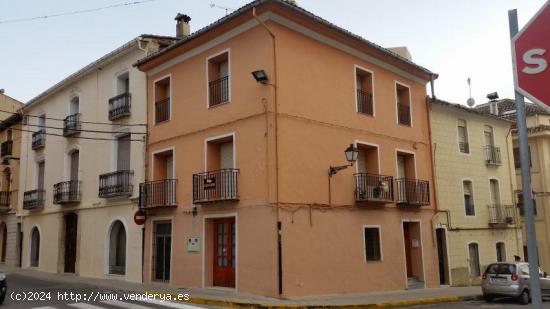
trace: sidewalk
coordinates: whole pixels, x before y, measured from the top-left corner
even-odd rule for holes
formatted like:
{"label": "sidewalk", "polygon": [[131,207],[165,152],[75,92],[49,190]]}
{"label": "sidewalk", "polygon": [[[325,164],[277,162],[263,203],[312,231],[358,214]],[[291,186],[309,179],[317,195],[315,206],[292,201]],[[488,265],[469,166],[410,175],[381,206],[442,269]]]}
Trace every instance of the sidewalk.
{"label": "sidewalk", "polygon": [[380,308],[401,307],[417,305],[478,299],[481,295],[481,287],[443,287],[435,289],[424,289],[358,294],[344,294],[317,296],[283,299],[246,294],[236,293],[232,290],[220,289],[177,288],[162,284],[144,284],[127,282],[119,280],[100,279],[48,273],[32,270],[9,267],[2,265],[0,270],[8,274],[13,273],[38,279],[69,283],[77,283],[101,288],[110,291],[131,292],[168,293],[172,294],[179,293],[187,293],[191,296],[190,303],[227,307],[272,308],[301,308],[324,307],[355,308],[359,306],[363,308]]}

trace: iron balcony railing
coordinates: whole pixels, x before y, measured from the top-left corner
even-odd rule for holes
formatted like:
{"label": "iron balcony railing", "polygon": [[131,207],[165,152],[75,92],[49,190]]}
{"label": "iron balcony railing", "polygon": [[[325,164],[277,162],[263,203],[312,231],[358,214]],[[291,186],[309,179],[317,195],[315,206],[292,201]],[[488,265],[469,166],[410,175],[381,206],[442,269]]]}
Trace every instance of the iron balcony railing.
{"label": "iron balcony railing", "polygon": [[1,157],[11,156],[12,154],[13,142],[12,140],[8,140],[3,142],[2,141],[0,148],[0,153]]}
{"label": "iron balcony railing", "polygon": [[411,124],[410,106],[399,103],[397,104],[398,112],[398,120],[399,124],[410,126]]}
{"label": "iron balcony railing", "polygon": [[229,101],[229,76],[226,76],[209,82],[209,106],[213,106]]}
{"label": "iron balcony railing", "polygon": [[488,205],[489,217],[489,225],[510,225],[515,224],[515,210],[513,205],[491,204]]}
{"label": "iron balcony railing", "polygon": [[485,160],[487,165],[500,165],[501,161],[500,148],[494,146],[488,145],[484,147],[485,156]]}
{"label": "iron balcony railing", "polygon": [[465,142],[459,142],[459,149],[461,153],[468,153],[470,152],[469,147],[469,143]]}
{"label": "iron balcony railing", "polygon": [[165,179],[161,180],[146,182],[140,184],[139,201],[141,209],[142,208],[162,207],[169,206],[177,206],[176,197],[176,189],[177,179]]}
{"label": "iron balcony railing", "polygon": [[424,180],[401,178],[396,180],[397,188],[397,203],[410,205],[421,206],[429,205],[430,201],[429,182]]}
{"label": "iron balcony railing", "polygon": [[358,173],[354,175],[356,182],[355,199],[356,201],[377,202],[392,202],[394,198],[393,195],[393,177],[389,176],[375,174],[365,173]]}
{"label": "iron balcony railing", "polygon": [[10,208],[11,200],[11,192],[7,191],[0,191],[0,208]]}
{"label": "iron balcony railing", "polygon": [[24,192],[23,201],[23,209],[28,210],[34,210],[43,208],[44,204],[45,190],[41,189],[35,189],[37,190],[33,190]]}
{"label": "iron balcony railing", "polygon": [[134,172],[131,170],[120,170],[122,171],[117,171],[100,175],[99,178],[99,197],[104,198],[122,196],[131,196],[133,192],[133,176]]}
{"label": "iron balcony railing", "polygon": [[155,122],[157,123],[169,120],[170,118],[170,99],[169,97],[156,102],[155,103]]}
{"label": "iron balcony railing", "polygon": [[45,145],[46,133],[44,129],[42,129],[33,133],[32,134],[32,149],[35,150],[39,149],[46,146]]}
{"label": "iron balcony railing", "polygon": [[109,120],[114,120],[131,114],[131,97],[130,93],[123,93],[111,98],[108,100],[109,106]]}
{"label": "iron balcony railing", "polygon": [[60,182],[54,185],[53,199],[53,203],[56,204],[73,203],[80,202],[81,198],[81,189],[80,191],[81,182],[78,180],[71,180],[69,181]]}
{"label": "iron balcony railing", "polygon": [[357,89],[357,106],[358,112],[370,115],[374,115],[373,102],[373,96],[371,92],[364,91],[359,89]]}
{"label": "iron balcony railing", "polygon": [[64,120],[63,135],[66,136],[70,136],[75,134],[80,133],[81,127],[81,113],[77,113],[67,116]]}
{"label": "iron balcony railing", "polygon": [[206,172],[193,175],[193,203],[204,203],[222,201],[235,201],[239,200],[238,187],[238,181],[239,169],[221,169],[219,170]]}

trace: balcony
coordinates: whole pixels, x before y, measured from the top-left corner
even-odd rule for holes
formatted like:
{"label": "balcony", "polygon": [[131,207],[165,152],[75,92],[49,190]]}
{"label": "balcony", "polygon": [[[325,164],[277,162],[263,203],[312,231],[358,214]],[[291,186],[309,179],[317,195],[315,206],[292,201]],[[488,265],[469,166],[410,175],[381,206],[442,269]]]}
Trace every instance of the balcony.
{"label": "balcony", "polygon": [[229,76],[226,76],[219,79],[209,82],[209,105],[210,107],[218,105],[227,102],[229,99]]}
{"label": "balcony", "polygon": [[9,140],[2,142],[0,146],[0,153],[1,157],[5,157],[13,155],[12,154],[13,142],[12,140]]}
{"label": "balcony", "polygon": [[68,181],[60,182],[54,185],[54,189],[53,204],[59,204],[76,203],[80,202],[81,198],[81,194],[80,190],[81,182],[77,180],[72,180]]}
{"label": "balcony", "polygon": [[67,137],[67,136],[71,136],[80,133],[81,127],[81,113],[77,113],[66,117],[64,120],[63,135]]}
{"label": "balcony", "polygon": [[430,204],[429,181],[414,179],[401,178],[396,180],[397,188],[397,204],[407,205],[414,206],[425,206]]}
{"label": "balcony", "polygon": [[10,207],[11,197],[11,192],[7,191],[0,191],[0,210],[9,210],[11,206]]}
{"label": "balcony", "polygon": [[130,93],[123,93],[109,99],[109,120],[111,121],[123,117],[131,115],[131,97]]}
{"label": "balcony", "polygon": [[172,206],[177,206],[176,197],[176,189],[177,179],[165,179],[161,180],[146,182],[140,184],[140,189],[139,204],[141,208],[167,207]]}
{"label": "balcony", "polygon": [[155,123],[159,123],[164,121],[168,121],[170,118],[170,99],[169,97],[156,102],[155,103]]}
{"label": "balcony", "polygon": [[193,203],[197,204],[224,201],[239,201],[238,188],[238,179],[239,169],[222,169],[215,171],[211,171],[203,173],[193,174]]}
{"label": "balcony", "polygon": [[364,91],[359,89],[357,89],[357,108],[358,112],[370,115],[374,115],[373,100],[373,96],[371,92]]}
{"label": "balcony", "polygon": [[354,174],[356,182],[355,199],[358,202],[393,203],[393,177],[375,174],[363,173]]}
{"label": "balcony", "polygon": [[410,107],[409,105],[405,105],[400,103],[397,104],[398,112],[398,123],[404,125],[411,126]]}
{"label": "balcony", "polygon": [[44,129],[42,129],[33,133],[32,134],[32,148],[33,150],[37,150],[42,148],[45,147],[46,133]]}
{"label": "balcony", "polygon": [[515,224],[515,211],[513,205],[492,204],[488,205],[489,217],[489,225],[495,227],[511,225]]}
{"label": "balcony", "polygon": [[119,171],[103,174],[99,176],[99,198],[106,198],[124,196],[131,196],[133,192],[133,176],[134,172],[131,170],[123,170]]}
{"label": "balcony", "polygon": [[500,165],[501,161],[500,148],[494,146],[488,145],[484,147],[486,165]]}
{"label": "balcony", "polygon": [[28,210],[33,210],[42,209],[44,205],[45,190],[39,189],[35,190],[33,190],[24,192],[23,203],[23,209]]}

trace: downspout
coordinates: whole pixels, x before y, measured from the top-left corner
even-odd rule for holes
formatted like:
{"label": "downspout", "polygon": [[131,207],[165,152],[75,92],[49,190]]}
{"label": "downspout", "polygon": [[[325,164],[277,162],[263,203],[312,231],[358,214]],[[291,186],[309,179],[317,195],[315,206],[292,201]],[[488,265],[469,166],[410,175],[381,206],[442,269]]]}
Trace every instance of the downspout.
{"label": "downspout", "polygon": [[252,15],[258,22],[268,33],[272,39],[273,51],[273,75],[275,83],[272,85],[274,90],[274,125],[275,143],[274,147],[275,155],[275,195],[276,217],[277,248],[278,256],[277,254],[278,274],[278,294],[283,295],[283,283],[282,278],[283,274],[282,267],[282,223],[280,219],[279,194],[279,166],[278,143],[278,99],[277,95],[278,79],[277,71],[276,36],[269,28],[256,14],[256,7],[252,7]]}
{"label": "downspout", "polygon": [[[512,175],[512,170],[509,165],[513,162],[510,159],[510,152],[509,145],[513,142],[510,135],[512,131],[512,127],[511,125],[506,136],[506,148],[508,163],[508,170],[510,182],[510,187],[512,195],[512,201],[515,202],[515,196],[514,192],[515,192],[513,185],[512,177],[516,177]],[[516,225],[514,230],[515,234],[516,246],[517,251],[516,252],[518,256],[522,256],[519,253],[520,244],[518,234],[518,229],[522,229],[520,227],[520,219],[518,213],[517,207],[514,207],[514,216],[516,221]],[[510,138],[510,143],[509,141]]]}
{"label": "downspout", "polygon": [[432,136],[431,117],[430,113],[431,109],[430,102],[436,100],[434,89],[434,75],[430,73],[431,98],[427,98],[426,107],[428,122],[428,132],[430,152],[430,157],[432,164],[431,172],[432,176],[433,183],[434,205],[434,214],[432,215],[431,222],[432,232],[431,230],[432,239],[432,243],[435,247],[436,242],[435,237],[435,231],[434,220],[438,212],[438,202],[436,174],[435,172],[436,168],[435,153],[437,149],[437,145],[433,145]]}

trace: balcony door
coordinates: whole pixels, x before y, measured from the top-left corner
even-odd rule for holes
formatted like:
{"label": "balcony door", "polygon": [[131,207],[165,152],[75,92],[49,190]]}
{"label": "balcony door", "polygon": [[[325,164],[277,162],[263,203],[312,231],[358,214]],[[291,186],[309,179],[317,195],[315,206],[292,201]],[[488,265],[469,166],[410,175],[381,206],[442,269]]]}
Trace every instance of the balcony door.
{"label": "balcony door", "polygon": [[499,206],[500,202],[500,198],[499,187],[498,181],[495,179],[491,179],[490,182],[490,200],[492,205]]}
{"label": "balcony door", "polygon": [[220,169],[230,169],[234,168],[233,157],[233,143],[231,142],[220,143]]}
{"label": "balcony door", "polygon": [[78,177],[79,165],[79,152],[80,151],[76,150],[70,153],[70,180],[72,181],[76,181],[80,178]]}
{"label": "balcony door", "polygon": [[491,126],[485,126],[484,129],[484,137],[485,145],[490,147],[494,146],[494,143],[493,130]]}
{"label": "balcony door", "polygon": [[45,168],[45,163],[46,162],[42,161],[38,163],[37,170],[37,189],[40,190],[44,190],[44,186]]}
{"label": "balcony door", "polygon": [[130,134],[119,137],[117,141],[117,171],[123,171],[130,170],[130,144],[131,146],[130,138]]}

